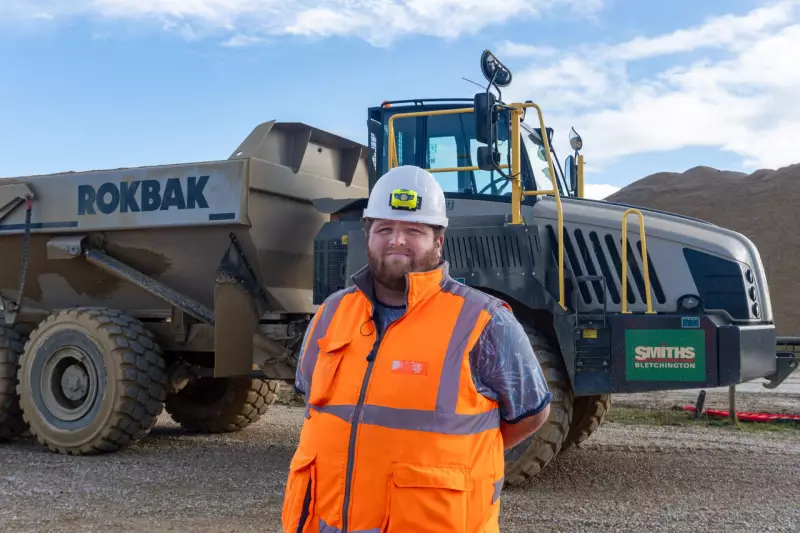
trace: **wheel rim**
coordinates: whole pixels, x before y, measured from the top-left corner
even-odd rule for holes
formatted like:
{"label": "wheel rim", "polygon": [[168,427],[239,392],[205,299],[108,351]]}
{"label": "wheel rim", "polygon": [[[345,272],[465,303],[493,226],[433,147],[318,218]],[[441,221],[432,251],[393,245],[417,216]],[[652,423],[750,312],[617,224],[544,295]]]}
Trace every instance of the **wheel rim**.
{"label": "wheel rim", "polygon": [[42,393],[42,399],[46,407],[53,415],[62,420],[71,422],[79,419],[86,415],[93,407],[97,397],[99,372],[92,358],[83,350],[75,346],[65,346],[54,351],[44,362],[41,375],[40,389]]}

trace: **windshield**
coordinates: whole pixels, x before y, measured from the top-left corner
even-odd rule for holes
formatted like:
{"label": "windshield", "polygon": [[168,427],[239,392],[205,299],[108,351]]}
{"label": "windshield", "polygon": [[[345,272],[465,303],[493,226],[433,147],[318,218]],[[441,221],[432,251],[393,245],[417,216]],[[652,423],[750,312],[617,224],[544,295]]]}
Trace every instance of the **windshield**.
{"label": "windshield", "polygon": [[[434,170],[461,167],[477,167],[477,151],[482,144],[475,139],[474,115],[470,113],[455,114],[396,119],[394,123],[395,139],[399,165],[413,164]],[[473,194],[511,197],[511,184],[497,171],[474,170],[433,172],[445,193]],[[507,113],[501,113],[498,128],[501,137],[498,146],[501,157],[500,165],[510,165],[510,147],[505,133],[507,129]],[[522,161],[524,189],[529,190],[535,186],[531,179],[527,160],[529,155],[536,157],[535,145],[533,152],[523,153]],[[383,142],[381,160],[376,162],[382,175],[388,169],[388,142]],[[386,108],[384,113],[382,139],[388,139],[388,120],[392,113],[403,112]],[[504,173],[510,173],[510,168],[503,168]]]}
{"label": "windshield", "polygon": [[[474,119],[472,114],[453,114],[427,117],[427,167],[431,169],[444,169],[458,167],[477,167],[477,152],[481,144],[475,138]],[[438,172],[434,174],[445,192],[457,192],[470,194],[511,195],[510,183],[499,172],[480,170],[452,172]],[[510,165],[509,151],[510,147],[507,139],[500,141],[498,146],[501,157],[500,165]],[[499,130],[505,129],[505,125],[501,122]],[[507,173],[511,169],[502,169]]]}

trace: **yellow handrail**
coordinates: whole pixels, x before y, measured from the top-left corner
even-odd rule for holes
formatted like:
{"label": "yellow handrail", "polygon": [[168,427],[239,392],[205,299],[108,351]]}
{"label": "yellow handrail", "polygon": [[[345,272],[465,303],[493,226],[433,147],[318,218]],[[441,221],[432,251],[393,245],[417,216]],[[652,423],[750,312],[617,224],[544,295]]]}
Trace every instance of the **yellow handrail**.
{"label": "yellow handrail", "polygon": [[[522,196],[531,196],[553,194],[556,202],[558,226],[559,296],[559,304],[565,309],[564,253],[563,236],[563,210],[559,191],[555,181],[556,175],[551,155],[541,108],[533,102],[510,104],[512,139],[511,148],[512,215],[511,224],[518,225],[523,223],[521,211]],[[541,128],[544,147],[552,182],[554,186],[552,190],[538,191],[523,191],[521,179],[521,140],[520,129],[521,117],[525,109],[531,107],[536,108]],[[403,118],[469,113],[473,113],[475,107],[444,110],[411,112],[394,114],[389,119],[387,132],[389,137],[388,158],[388,171],[399,165],[394,130],[394,119]],[[455,167],[444,169],[427,169],[432,172],[481,170],[476,166],[468,167]],[[501,165],[500,168],[508,168],[508,165]]]}
{"label": "yellow handrail", "polygon": [[[521,210],[521,197],[553,194],[556,203],[557,213],[558,239],[559,291],[559,303],[564,310],[565,308],[564,249],[563,238],[563,210],[560,195],[556,181],[557,177],[552,160],[549,142],[541,108],[535,103],[530,102],[521,104],[517,103],[511,104],[512,109],[512,175],[514,179],[512,186],[512,224],[522,223]],[[524,109],[532,106],[537,112],[542,133],[542,138],[553,189],[544,191],[523,191],[521,185],[521,153],[518,142],[521,143],[520,128],[521,117]]]}
{"label": "yellow handrail", "polygon": [[642,254],[644,273],[644,278],[646,294],[647,310],[646,314],[654,314],[652,307],[648,259],[646,243],[646,238],[644,226],[644,217],[639,209],[631,208],[624,212],[622,219],[622,314],[630,314],[631,312],[627,310],[627,250],[628,246],[627,235],[627,218],[629,214],[637,214],[639,221],[640,237],[642,246]]}
{"label": "yellow handrail", "polygon": [[[468,167],[460,167],[438,168],[428,168],[427,170],[432,173],[456,172],[461,171],[477,171],[482,170],[477,166],[470,166]],[[498,166],[502,169],[510,167],[506,164],[502,164]]]}

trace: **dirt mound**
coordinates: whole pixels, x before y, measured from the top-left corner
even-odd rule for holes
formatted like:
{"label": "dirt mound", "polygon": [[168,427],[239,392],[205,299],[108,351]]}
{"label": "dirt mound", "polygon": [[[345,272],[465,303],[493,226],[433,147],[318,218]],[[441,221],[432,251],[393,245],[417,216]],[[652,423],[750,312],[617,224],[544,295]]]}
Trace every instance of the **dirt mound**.
{"label": "dirt mound", "polygon": [[606,198],[609,201],[659,209],[701,219],[743,234],[753,241],[759,250],[767,273],[776,325],[779,335],[800,335],[800,329],[800,248],[800,218],[796,211],[800,201],[800,163],[775,170],[759,170],[751,174],[727,171],[701,166],[690,169],[683,173],[656,173],[637,181]]}

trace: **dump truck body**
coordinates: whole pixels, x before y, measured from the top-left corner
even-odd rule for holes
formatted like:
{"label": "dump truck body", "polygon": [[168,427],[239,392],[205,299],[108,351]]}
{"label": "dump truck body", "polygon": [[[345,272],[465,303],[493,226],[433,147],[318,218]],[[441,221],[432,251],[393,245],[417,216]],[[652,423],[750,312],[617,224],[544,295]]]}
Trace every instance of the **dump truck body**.
{"label": "dump truck body", "polygon": [[[227,160],[0,179],[0,347],[14,340],[14,350],[0,353],[0,392],[16,391],[17,401],[0,404],[0,426],[4,420],[24,420],[45,445],[71,454],[115,450],[144,435],[162,404],[187,427],[205,431],[238,429],[255,420],[274,396],[274,386],[263,387],[263,380],[293,381],[298,343],[317,308],[312,301],[313,239],[328,217],[310,202],[319,195],[341,198],[367,195],[368,147],[303,124],[270,122],[257,126]],[[134,394],[128,405],[112,398]]]}
{"label": "dump truck body", "polygon": [[366,194],[366,147],[328,134],[328,142],[303,138],[302,131],[319,135],[323,132],[306,126],[267,123],[252,133],[265,139],[252,152],[245,152],[247,141],[228,160],[197,163],[69,173],[2,180],[0,184],[0,209],[5,207],[5,216],[0,221],[0,242],[5,260],[0,264],[0,288],[5,299],[15,301],[22,262],[22,242],[25,232],[25,195],[33,194],[30,250],[23,311],[45,313],[58,308],[102,303],[138,316],[170,316],[171,305],[136,286],[108,276],[84,261],[56,261],[69,256],[69,242],[83,238],[97,238],[107,253],[208,308],[214,307],[214,283],[218,264],[230,244],[230,234],[235,235],[268,298],[270,312],[314,314],[311,293],[313,238],[327,217],[310,203],[318,195],[337,197]]}

